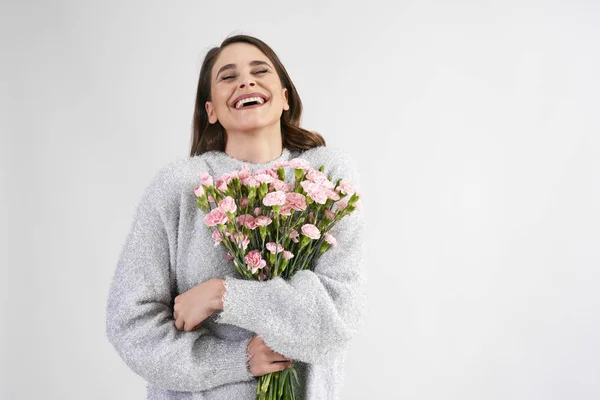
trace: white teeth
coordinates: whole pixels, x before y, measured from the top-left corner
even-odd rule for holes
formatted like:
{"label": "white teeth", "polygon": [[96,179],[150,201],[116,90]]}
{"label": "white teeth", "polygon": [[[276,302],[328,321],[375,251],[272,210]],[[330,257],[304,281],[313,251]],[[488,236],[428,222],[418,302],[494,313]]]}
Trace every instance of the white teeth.
{"label": "white teeth", "polygon": [[251,98],[246,98],[241,100],[236,103],[235,108],[238,109],[242,107],[245,103],[252,102],[259,102],[257,103],[262,104],[264,103],[264,99],[260,97],[249,97]]}

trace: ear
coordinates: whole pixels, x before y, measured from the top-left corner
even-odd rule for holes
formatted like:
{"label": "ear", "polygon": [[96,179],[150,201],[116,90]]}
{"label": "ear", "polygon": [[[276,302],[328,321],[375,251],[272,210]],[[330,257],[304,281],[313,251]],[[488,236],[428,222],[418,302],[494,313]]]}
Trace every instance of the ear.
{"label": "ear", "polygon": [[215,124],[218,120],[218,119],[211,101],[207,101],[205,104],[205,108],[208,115],[208,120],[210,124]]}
{"label": "ear", "polygon": [[287,88],[283,88],[283,93],[284,101],[283,110],[289,110],[290,108],[288,101],[288,92]]}

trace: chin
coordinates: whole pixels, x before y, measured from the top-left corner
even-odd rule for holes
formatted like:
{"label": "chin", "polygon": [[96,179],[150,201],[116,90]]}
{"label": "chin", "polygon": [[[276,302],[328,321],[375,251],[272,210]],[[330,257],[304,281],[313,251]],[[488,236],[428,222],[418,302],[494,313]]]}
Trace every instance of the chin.
{"label": "chin", "polygon": [[265,127],[273,125],[275,123],[279,122],[278,120],[274,121],[257,119],[257,120],[248,121],[244,121],[244,123],[238,124],[232,124],[225,130],[242,131],[251,131],[265,128]]}

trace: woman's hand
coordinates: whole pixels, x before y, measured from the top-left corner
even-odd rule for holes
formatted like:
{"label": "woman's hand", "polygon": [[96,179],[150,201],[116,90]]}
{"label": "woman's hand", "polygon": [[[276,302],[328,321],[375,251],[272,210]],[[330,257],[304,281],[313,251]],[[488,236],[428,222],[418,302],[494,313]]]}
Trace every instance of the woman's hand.
{"label": "woman's hand", "polygon": [[270,373],[284,370],[292,365],[292,360],[278,353],[274,352],[271,348],[266,345],[260,336],[254,336],[250,341],[248,345],[248,354],[250,371],[253,376],[259,377]]}
{"label": "woman's hand", "polygon": [[223,309],[222,299],[225,289],[223,280],[214,278],[202,283],[175,297],[174,301],[174,311],[175,325],[178,330],[192,331],[198,328],[203,321],[216,311]]}

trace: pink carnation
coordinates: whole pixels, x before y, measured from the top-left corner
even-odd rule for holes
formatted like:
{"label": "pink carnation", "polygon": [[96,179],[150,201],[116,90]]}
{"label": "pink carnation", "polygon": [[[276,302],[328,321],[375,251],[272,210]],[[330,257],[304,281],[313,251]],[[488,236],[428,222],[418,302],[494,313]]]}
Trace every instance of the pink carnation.
{"label": "pink carnation", "polygon": [[247,207],[249,201],[248,198],[242,198],[240,201],[241,206],[243,207]]}
{"label": "pink carnation", "polygon": [[262,173],[254,176],[254,178],[259,184],[262,183],[266,183],[268,184],[274,181],[274,178],[270,175],[263,173]]}
{"label": "pink carnation", "polygon": [[226,174],[222,177],[227,183],[231,183],[233,180],[235,178],[239,176],[239,171],[233,171],[230,173]]}
{"label": "pink carnation", "polygon": [[194,192],[197,197],[200,197],[204,195],[204,188],[203,190],[202,186],[197,186],[194,188]]}
{"label": "pink carnation", "polygon": [[279,179],[278,173],[276,168],[268,168],[264,170],[264,173],[269,175],[275,179]]}
{"label": "pink carnation", "polygon": [[233,256],[228,252],[226,254],[226,258],[228,261],[232,261],[233,260]]}
{"label": "pink carnation", "polygon": [[294,257],[294,254],[292,252],[285,250],[283,252],[283,257],[284,259],[288,259],[288,260]]}
{"label": "pink carnation", "polygon": [[301,228],[302,234],[314,240],[315,240],[319,239],[321,235],[319,230],[315,225],[311,224],[304,224]]}
{"label": "pink carnation", "polygon": [[272,192],[267,194],[264,198],[262,203],[266,206],[272,206],[277,205],[281,206],[281,205],[285,204],[286,198],[286,192],[277,191],[276,192]]}
{"label": "pink carnation", "polygon": [[273,254],[276,254],[283,251],[284,250],[283,245],[272,242],[270,242],[266,244],[266,246],[267,250]]}
{"label": "pink carnation", "polygon": [[254,177],[250,176],[242,180],[241,182],[244,186],[251,187],[258,187],[260,184]]}
{"label": "pink carnation", "polygon": [[266,265],[266,261],[262,259],[260,251],[256,250],[251,250],[245,257],[245,261],[247,265],[248,270],[251,270],[253,274],[259,269],[263,269]]}
{"label": "pink carnation", "polygon": [[310,163],[306,160],[301,158],[296,158],[288,161],[288,166],[295,169],[307,169],[311,168],[311,167]]}
{"label": "pink carnation", "polygon": [[284,168],[287,167],[289,162],[287,161],[277,161],[272,165],[272,169],[276,170],[280,168]]}
{"label": "pink carnation", "polygon": [[260,216],[256,218],[255,221],[256,226],[267,226],[272,223],[272,219],[266,216]]}
{"label": "pink carnation", "polygon": [[299,233],[298,234],[297,230],[292,230],[290,234],[289,233],[289,237],[293,242],[298,243],[299,241],[298,237]]}
{"label": "pink carnation", "polygon": [[221,232],[217,229],[215,229],[212,233],[212,237],[215,241],[215,247],[219,245],[222,241],[222,236]]}
{"label": "pink carnation", "polygon": [[336,201],[340,200],[340,196],[335,190],[327,189],[326,188],[326,192],[328,199],[330,199],[334,201]]}
{"label": "pink carnation", "polygon": [[333,189],[335,186],[328,178],[324,173],[318,170],[314,169],[310,169],[306,176],[307,179],[324,187],[329,189]]}
{"label": "pink carnation", "polygon": [[316,203],[321,204],[325,204],[327,197],[326,188],[316,183],[304,180],[300,183],[303,188],[307,193],[309,197],[313,199]]}
{"label": "pink carnation", "polygon": [[239,225],[244,226],[250,229],[254,229],[256,227],[255,222],[255,217],[250,214],[245,214],[237,217],[236,220]]}
{"label": "pink carnation", "polygon": [[260,207],[256,207],[254,210],[254,215],[257,216],[258,216],[262,213],[262,209]]}
{"label": "pink carnation", "polygon": [[330,210],[326,209],[324,212],[325,217],[331,220],[335,219],[335,213]]}
{"label": "pink carnation", "polygon": [[286,206],[288,206],[297,211],[302,211],[306,210],[307,205],[306,202],[306,197],[300,193],[287,193],[286,196]]}
{"label": "pink carnation", "polygon": [[347,207],[348,203],[345,201],[339,201],[335,203],[337,207],[339,210],[343,210]]}
{"label": "pink carnation", "polygon": [[198,172],[198,175],[200,179],[200,184],[205,186],[208,187],[212,186],[213,184],[213,180],[212,176],[205,172]]}
{"label": "pink carnation", "polygon": [[277,179],[271,183],[271,190],[281,191],[286,192],[290,192],[293,188],[293,186],[281,180]]}
{"label": "pink carnation", "polygon": [[280,209],[280,215],[289,216],[291,215],[291,206],[287,203],[283,205],[282,205]]}
{"label": "pink carnation", "polygon": [[226,224],[229,220],[229,219],[225,213],[221,208],[215,208],[208,214],[204,217],[204,221],[207,226],[212,227],[219,225]]}
{"label": "pink carnation", "polygon": [[247,235],[238,232],[236,233],[231,235],[232,240],[237,244],[240,249],[246,250],[250,242],[250,241]]}
{"label": "pink carnation", "polygon": [[356,190],[352,184],[346,181],[342,180],[339,184],[337,188],[337,190],[346,195],[350,195],[354,194]]}
{"label": "pink carnation", "polygon": [[237,175],[241,182],[242,181],[251,176],[251,172],[247,166],[245,165],[244,165]]}
{"label": "pink carnation", "polygon": [[308,180],[304,180],[300,182],[300,184],[304,190],[305,191],[308,193],[315,191],[317,191],[321,189],[321,186],[318,184],[314,182],[312,182]]}
{"label": "pink carnation", "polygon": [[337,241],[331,234],[327,233],[324,236],[324,240],[332,246],[336,246],[337,245]]}
{"label": "pink carnation", "polygon": [[219,208],[226,212],[234,213],[237,211],[237,207],[234,200],[231,196],[227,196],[222,200],[218,203]]}
{"label": "pink carnation", "polygon": [[228,189],[226,178],[220,178],[218,179],[217,180],[215,186],[219,191],[224,192]]}
{"label": "pink carnation", "polygon": [[324,187],[323,189],[316,192],[309,193],[309,195],[316,203],[321,204],[325,204],[327,200],[327,195],[326,190]]}

